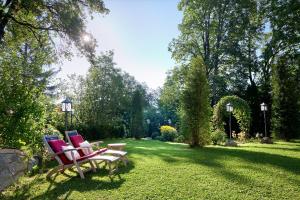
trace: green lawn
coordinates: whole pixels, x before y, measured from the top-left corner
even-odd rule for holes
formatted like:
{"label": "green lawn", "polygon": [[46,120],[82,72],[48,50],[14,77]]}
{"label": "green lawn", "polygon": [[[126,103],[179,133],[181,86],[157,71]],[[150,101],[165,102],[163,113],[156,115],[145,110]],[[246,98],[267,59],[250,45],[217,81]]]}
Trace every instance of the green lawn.
{"label": "green lawn", "polygon": [[127,150],[129,154],[130,164],[126,167],[122,167],[120,171],[120,178],[116,177],[112,183],[107,175],[107,171],[101,170],[96,173],[86,173],[86,179],[82,180],[73,172],[69,171],[66,175],[60,174],[51,181],[45,179],[45,174],[22,178],[19,184],[4,192],[2,198],[7,199],[96,199],[216,199],[272,199],[276,200],[291,199],[300,199],[300,143],[278,142],[274,145],[251,143],[245,144],[235,148],[212,146],[196,149],[190,149],[187,145],[154,141],[137,141],[129,140],[120,140],[127,143]]}

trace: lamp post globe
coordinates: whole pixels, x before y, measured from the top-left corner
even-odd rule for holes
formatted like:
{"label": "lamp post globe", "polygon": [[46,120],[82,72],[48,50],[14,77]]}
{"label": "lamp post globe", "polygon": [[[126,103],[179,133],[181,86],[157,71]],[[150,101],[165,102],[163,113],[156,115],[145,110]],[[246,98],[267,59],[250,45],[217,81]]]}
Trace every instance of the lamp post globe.
{"label": "lamp post globe", "polygon": [[264,103],[264,101],[261,105],[260,103],[261,111],[267,111],[267,104]]}
{"label": "lamp post globe", "polygon": [[231,103],[227,103],[226,106],[227,113],[228,112],[232,112],[233,110],[233,105]]}

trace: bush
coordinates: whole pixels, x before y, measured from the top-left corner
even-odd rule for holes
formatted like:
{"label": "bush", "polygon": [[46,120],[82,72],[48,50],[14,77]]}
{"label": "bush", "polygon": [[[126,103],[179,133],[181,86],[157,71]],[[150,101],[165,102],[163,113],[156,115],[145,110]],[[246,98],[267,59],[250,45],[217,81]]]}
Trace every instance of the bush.
{"label": "bush", "polygon": [[166,141],[174,141],[175,137],[176,139],[177,134],[178,134],[176,129],[170,126],[164,125],[166,126],[161,126],[160,129],[161,135],[164,139]]}
{"label": "bush", "polygon": [[220,144],[226,141],[226,135],[223,131],[219,130],[214,130],[216,131],[213,131],[211,135],[211,139],[214,145]]}
{"label": "bush", "polygon": [[154,132],[151,134],[151,138],[154,139],[158,136],[160,136],[160,133],[158,132]]}
{"label": "bush", "polygon": [[247,138],[247,134],[243,131],[237,134],[238,138],[238,142],[239,141],[244,143],[245,142]]}
{"label": "bush", "polygon": [[163,136],[159,136],[161,135],[157,136],[154,138],[155,140],[166,141]]}
{"label": "bush", "polygon": [[180,135],[174,139],[175,142],[180,143],[184,143],[185,141],[185,139],[183,135]]}

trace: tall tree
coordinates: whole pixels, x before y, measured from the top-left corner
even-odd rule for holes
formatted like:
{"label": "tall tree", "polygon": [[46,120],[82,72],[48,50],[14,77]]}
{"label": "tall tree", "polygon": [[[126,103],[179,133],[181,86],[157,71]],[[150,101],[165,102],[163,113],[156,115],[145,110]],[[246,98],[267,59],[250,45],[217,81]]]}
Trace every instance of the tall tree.
{"label": "tall tree", "polygon": [[300,92],[299,88],[300,82],[299,83],[300,59],[300,54],[295,55],[283,56],[279,59],[277,64],[273,65],[272,88],[272,95],[273,101],[272,106],[273,110],[272,115],[272,125],[273,131],[276,137],[288,140],[299,137],[300,135],[300,98],[299,94]]}
{"label": "tall tree", "polygon": [[181,108],[182,108],[181,113],[182,120],[181,127],[182,131],[186,137],[192,147],[197,146],[203,146],[209,142],[210,138],[209,129],[210,117],[211,109],[209,101],[209,88],[205,70],[205,66],[201,58],[194,58],[191,62],[190,68],[189,68],[182,95]]}
{"label": "tall tree", "polygon": [[115,64],[113,61],[113,52],[111,51],[96,58],[95,59],[90,68],[86,79],[84,88],[83,97],[80,103],[79,110],[80,117],[84,122],[88,126],[95,129],[95,131],[103,136],[110,136],[110,132],[114,129],[114,127],[121,129],[122,120],[123,102],[126,94],[125,92],[120,69],[115,68]]}
{"label": "tall tree", "polygon": [[137,89],[134,93],[133,95],[131,109],[131,125],[130,132],[131,130],[131,135],[137,139],[140,139],[144,134],[144,128],[143,109],[143,102],[142,95],[139,89]]}
{"label": "tall tree", "polygon": [[253,1],[240,2],[234,1],[222,0],[214,1],[204,0],[190,1],[182,0],[179,4],[179,9],[183,11],[183,18],[182,22],[179,26],[181,33],[179,37],[171,42],[169,48],[172,53],[172,57],[179,62],[187,62],[190,58],[199,56],[204,60],[206,72],[212,89],[212,104],[215,104],[218,99],[224,94],[224,85],[226,85],[226,79],[222,79],[221,67],[228,58],[228,47],[238,42],[236,35],[244,33],[244,24],[246,23],[248,16],[244,13],[249,11],[253,6]]}
{"label": "tall tree", "polygon": [[[130,127],[132,98],[134,91],[138,88],[142,87],[133,77],[116,67],[113,58],[113,51],[108,51],[95,58],[90,67],[87,76],[78,87],[82,90],[80,98],[77,98],[77,115],[82,123],[80,128],[87,129],[84,131],[94,135],[87,135],[94,139],[102,137],[118,137],[124,135]],[[142,92],[142,101],[145,102],[145,96]]]}
{"label": "tall tree", "polygon": [[161,113],[165,120],[171,119],[174,125],[179,123],[179,116],[180,98],[182,91],[188,67],[184,65],[180,67],[176,67],[172,70],[168,72],[167,77],[163,86],[159,99],[159,106]]}
{"label": "tall tree", "polygon": [[4,51],[0,51],[0,134],[0,143],[5,146],[19,148],[25,145],[32,151],[37,151],[41,146],[41,135],[43,132],[45,121],[45,97],[44,93],[47,87],[49,79],[53,72],[48,66],[53,60],[52,53],[48,50],[49,46],[40,47],[35,39],[28,37],[26,43],[21,40],[16,40],[10,43]]}

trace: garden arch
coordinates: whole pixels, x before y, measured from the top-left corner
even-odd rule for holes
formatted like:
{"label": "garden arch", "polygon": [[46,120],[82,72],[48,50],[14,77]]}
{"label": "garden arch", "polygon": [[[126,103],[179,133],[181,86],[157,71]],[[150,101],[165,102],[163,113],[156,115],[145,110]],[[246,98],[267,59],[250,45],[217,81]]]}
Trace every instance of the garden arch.
{"label": "garden arch", "polygon": [[233,111],[232,113],[240,127],[241,131],[243,131],[247,134],[249,130],[250,126],[251,116],[251,111],[249,106],[247,102],[241,98],[237,96],[225,96],[220,99],[218,103],[214,106],[213,117],[213,124],[215,129],[220,129],[218,130],[224,131],[224,123],[225,125],[224,119],[229,116],[229,112],[226,111],[226,104],[230,102],[233,106]]}

